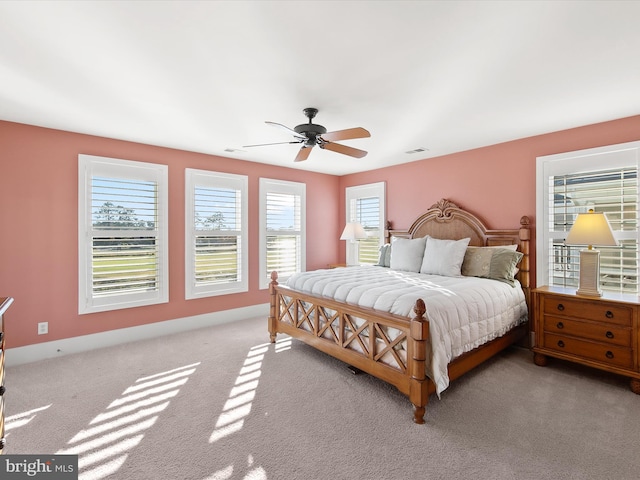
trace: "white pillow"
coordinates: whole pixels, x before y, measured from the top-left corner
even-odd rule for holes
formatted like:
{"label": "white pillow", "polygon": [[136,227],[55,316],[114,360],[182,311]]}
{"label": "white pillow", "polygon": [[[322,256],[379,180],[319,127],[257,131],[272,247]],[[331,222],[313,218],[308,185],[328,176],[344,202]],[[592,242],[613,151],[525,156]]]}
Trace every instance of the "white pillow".
{"label": "white pillow", "polygon": [[409,239],[396,238],[391,245],[390,268],[395,270],[419,272],[423,260],[423,256],[425,251],[426,237],[421,238]]}
{"label": "white pillow", "polygon": [[428,237],[426,244],[423,260],[420,270],[421,273],[448,276],[452,277],[461,276],[461,268],[470,238],[466,238],[459,240],[445,240]]}

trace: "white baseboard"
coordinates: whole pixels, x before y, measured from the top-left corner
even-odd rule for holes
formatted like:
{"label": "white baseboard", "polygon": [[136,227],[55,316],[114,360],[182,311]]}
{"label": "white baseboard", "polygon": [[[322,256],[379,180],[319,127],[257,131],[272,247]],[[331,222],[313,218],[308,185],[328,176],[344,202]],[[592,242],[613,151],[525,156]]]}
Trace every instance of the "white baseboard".
{"label": "white baseboard", "polygon": [[255,317],[264,316],[266,329],[266,319],[269,313],[269,304],[259,304],[230,310],[215,312],[177,319],[115,330],[93,334],[7,349],[5,359],[6,365],[10,366],[23,364],[65,355],[161,336]]}

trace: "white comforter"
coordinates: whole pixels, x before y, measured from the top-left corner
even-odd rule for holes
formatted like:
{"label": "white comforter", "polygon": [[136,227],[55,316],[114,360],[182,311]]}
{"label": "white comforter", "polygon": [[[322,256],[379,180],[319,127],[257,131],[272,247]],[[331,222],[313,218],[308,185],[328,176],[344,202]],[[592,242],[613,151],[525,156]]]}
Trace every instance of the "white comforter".
{"label": "white comforter", "polygon": [[409,317],[414,317],[413,308],[417,299],[421,298],[425,301],[430,328],[431,348],[431,358],[427,368],[427,374],[435,383],[438,396],[450,385],[446,366],[454,358],[505,333],[514,326],[527,320],[527,309],[524,294],[518,283],[516,287],[495,280],[472,277],[447,277],[398,271],[387,268],[371,266],[362,266],[298,273],[289,278],[285,285],[299,291],[332,298],[340,301]]}

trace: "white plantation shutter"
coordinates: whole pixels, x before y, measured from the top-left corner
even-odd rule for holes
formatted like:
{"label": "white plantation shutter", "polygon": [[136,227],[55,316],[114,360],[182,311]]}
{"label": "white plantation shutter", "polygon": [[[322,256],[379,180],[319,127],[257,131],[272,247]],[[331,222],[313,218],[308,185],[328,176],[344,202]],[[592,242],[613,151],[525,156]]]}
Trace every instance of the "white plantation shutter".
{"label": "white plantation shutter", "polygon": [[247,229],[247,202],[248,178],[244,176],[190,169],[186,169],[186,178],[186,294],[187,298],[216,295],[248,291]]}
{"label": "white plantation shutter", "polygon": [[260,179],[260,213],[261,235],[260,284],[261,288],[266,288],[270,280],[271,271],[277,271],[279,280],[285,280],[294,273],[301,272],[306,268],[305,249],[305,198],[306,186],[301,183],[264,179]]}
{"label": "white plantation shutter", "polygon": [[379,249],[384,241],[385,215],[385,182],[346,188],[346,214],[347,222],[358,222],[363,226],[367,234],[367,238],[356,242],[346,241],[346,253],[347,263],[351,265],[358,264],[377,264],[379,260]]}
{"label": "white plantation shutter", "polygon": [[292,274],[300,271],[301,257],[300,199],[298,195],[267,192],[267,214],[266,218],[267,226],[267,271],[277,270],[282,279]]}
{"label": "white plantation shutter", "polygon": [[355,212],[355,221],[361,224],[367,234],[367,238],[358,242],[358,264],[374,264],[378,263],[379,257],[379,250],[381,243],[380,206],[380,198],[376,197],[368,197],[356,199]]}
{"label": "white plantation shutter", "polygon": [[639,199],[638,176],[638,163],[639,141],[634,143],[538,158],[538,191],[540,195],[538,205],[538,285],[551,285],[577,288],[579,283],[579,262],[581,246],[565,245],[565,239],[575,220],[578,213],[585,213],[592,208],[596,212],[605,214],[619,243],[618,247],[605,247],[595,246],[600,252],[601,289],[615,292],[638,294],[638,207]]}
{"label": "white plantation shutter", "polygon": [[92,177],[91,237],[92,241],[92,295],[97,296],[108,296],[120,293],[134,293],[158,289],[159,259],[156,223],[157,183],[152,181],[131,180],[99,177]]}
{"label": "white plantation shutter", "polygon": [[80,314],[164,302],[168,301],[167,265],[167,166],[84,155],[79,155],[79,308]]}

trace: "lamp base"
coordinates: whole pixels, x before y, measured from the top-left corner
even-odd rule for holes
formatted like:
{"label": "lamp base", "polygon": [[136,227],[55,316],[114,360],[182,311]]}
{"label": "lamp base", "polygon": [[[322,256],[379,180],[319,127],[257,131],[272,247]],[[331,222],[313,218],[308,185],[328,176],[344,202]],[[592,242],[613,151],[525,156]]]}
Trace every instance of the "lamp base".
{"label": "lamp base", "polygon": [[580,265],[579,288],[576,293],[579,295],[597,297],[603,296],[600,287],[600,254],[599,250],[591,249],[582,249],[580,252]]}

